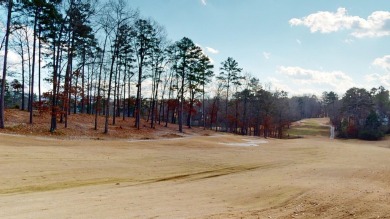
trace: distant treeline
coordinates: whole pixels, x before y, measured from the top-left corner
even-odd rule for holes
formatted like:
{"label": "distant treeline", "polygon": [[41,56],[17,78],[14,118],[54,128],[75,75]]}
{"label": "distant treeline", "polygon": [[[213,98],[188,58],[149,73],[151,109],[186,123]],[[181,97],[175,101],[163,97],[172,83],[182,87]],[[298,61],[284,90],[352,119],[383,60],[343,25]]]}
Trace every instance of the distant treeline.
{"label": "distant treeline", "polygon": [[[51,113],[51,126],[47,129],[54,133],[59,123],[67,127],[69,115],[78,113],[95,114],[95,130],[102,126],[103,132],[108,133],[108,124],[115,124],[117,119],[135,118],[135,127],[139,129],[141,119],[147,120],[152,128],[157,124],[161,125],[178,124],[180,133],[184,127],[200,126],[209,129],[247,135],[283,138],[285,129],[294,121],[304,118],[329,116],[336,127],[340,137],[372,139],[378,139],[388,130],[389,100],[388,91],[383,88],[373,89],[369,92],[363,89],[351,88],[340,100],[334,92],[325,92],[322,97],[311,95],[290,98],[285,91],[274,91],[262,85],[259,79],[248,73],[244,73],[235,59],[230,56],[225,60],[216,75],[210,58],[203,53],[202,49],[186,36],[175,42],[169,41],[164,28],[152,19],[145,19],[137,11],[130,8],[125,0],[115,0],[101,4],[93,0],[76,0],[64,1],[0,1],[8,11],[9,24],[0,48],[5,51],[3,71],[1,82],[1,101],[0,128],[4,128],[4,108],[16,108],[30,112],[29,123],[33,123],[33,110]],[[12,51],[19,56],[20,63],[7,65],[6,59],[8,51]],[[106,116],[105,124],[98,124],[98,116]],[[43,85],[50,85],[50,90],[43,92]],[[13,80],[7,82],[6,77],[12,76]]]}

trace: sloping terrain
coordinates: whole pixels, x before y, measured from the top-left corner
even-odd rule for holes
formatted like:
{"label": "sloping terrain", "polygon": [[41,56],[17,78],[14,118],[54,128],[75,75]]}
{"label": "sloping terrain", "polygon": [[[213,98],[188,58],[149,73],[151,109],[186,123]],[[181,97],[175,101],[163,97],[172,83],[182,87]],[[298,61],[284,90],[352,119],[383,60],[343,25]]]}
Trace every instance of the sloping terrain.
{"label": "sloping terrain", "polygon": [[330,132],[329,118],[317,118],[315,119],[306,119],[296,122],[294,122],[286,132],[289,137],[295,137],[314,136],[328,136],[329,138]]}
{"label": "sloping terrain", "polygon": [[286,140],[267,139],[265,143],[243,147],[236,143],[256,142],[257,138],[227,135],[198,136],[164,139],[138,140],[122,140],[58,139],[36,136],[20,136],[0,133],[0,218],[390,218],[390,145],[388,140],[377,142],[368,142],[353,140],[331,140],[327,137],[317,136],[306,136],[300,139]]}
{"label": "sloping terrain", "polygon": [[4,133],[13,134],[18,134],[30,136],[45,136],[60,139],[119,139],[145,139],[172,138],[193,135],[207,135],[211,131],[196,127],[190,128],[184,127],[184,134],[177,133],[178,125],[170,124],[166,127],[163,121],[157,122],[154,128],[150,128],[150,123],[144,120],[141,120],[140,130],[137,130],[134,126],[136,120],[132,117],[117,117],[114,126],[112,116],[109,117],[109,130],[107,135],[103,133],[104,130],[105,116],[98,116],[97,130],[94,130],[95,122],[95,115],[79,114],[72,114],[68,116],[68,127],[65,129],[65,121],[61,122],[60,118],[58,118],[57,129],[54,133],[49,133],[51,120],[50,113],[39,114],[38,111],[33,113],[33,124],[29,124],[29,112],[15,109],[7,109],[5,112],[5,123],[6,129],[0,131]]}

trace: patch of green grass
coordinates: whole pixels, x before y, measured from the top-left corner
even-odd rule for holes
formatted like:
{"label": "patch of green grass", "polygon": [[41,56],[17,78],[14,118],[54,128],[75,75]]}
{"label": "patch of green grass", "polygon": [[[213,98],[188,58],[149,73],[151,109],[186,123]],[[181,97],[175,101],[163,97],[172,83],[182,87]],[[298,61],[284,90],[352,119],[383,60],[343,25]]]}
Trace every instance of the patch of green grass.
{"label": "patch of green grass", "polygon": [[325,136],[329,135],[329,130],[326,129],[326,130],[305,129],[297,128],[288,129],[286,133],[291,135],[298,136]]}
{"label": "patch of green grass", "polygon": [[306,120],[301,121],[301,125],[297,126],[293,126],[285,131],[286,135],[289,135],[290,137],[295,136],[327,136],[330,134],[329,127],[318,123],[317,121],[308,119]]}

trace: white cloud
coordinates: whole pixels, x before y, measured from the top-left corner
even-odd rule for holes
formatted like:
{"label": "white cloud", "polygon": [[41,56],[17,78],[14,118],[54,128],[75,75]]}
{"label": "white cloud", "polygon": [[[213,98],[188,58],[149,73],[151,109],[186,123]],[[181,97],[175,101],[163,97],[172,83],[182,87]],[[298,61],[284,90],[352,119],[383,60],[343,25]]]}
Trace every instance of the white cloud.
{"label": "white cloud", "polygon": [[288,93],[289,94],[295,93],[294,92],[294,90],[289,86],[278,79],[274,77],[268,77],[267,79],[271,85],[273,87],[277,90],[282,90]]}
{"label": "white cloud", "polygon": [[1,20],[0,23],[0,29],[2,34],[5,34],[5,26],[2,22]]}
{"label": "white cloud", "polygon": [[213,54],[217,54],[220,52],[218,50],[210,47],[205,47],[207,51]]}
{"label": "white cloud", "polygon": [[373,62],[372,65],[380,68],[384,70],[385,70],[385,72],[369,74],[365,76],[365,80],[373,86],[377,87],[378,85],[389,86],[390,86],[390,55],[386,55],[380,58],[376,58]]}
{"label": "white cloud", "polygon": [[345,39],[344,42],[348,44],[351,44],[355,41],[353,39],[349,38]]}
{"label": "white cloud", "polygon": [[201,0],[201,2],[203,5],[207,5],[207,0]]}
{"label": "white cloud", "polygon": [[380,85],[386,86],[390,86],[390,75],[389,73],[385,74],[372,73],[374,74],[365,75],[365,79],[370,85],[371,83],[371,87],[378,87]]}
{"label": "white cloud", "polygon": [[200,48],[201,48],[203,54],[206,55],[207,55],[203,46],[199,44],[195,43],[195,45],[199,47]]}
{"label": "white cloud", "polygon": [[[289,96],[302,95],[310,94],[318,95],[318,96],[322,94],[322,91],[315,88],[312,88],[300,86],[299,88],[295,88],[295,87],[297,87],[292,84],[287,84],[280,80],[274,77],[268,77],[267,80],[270,84],[271,85],[271,89],[273,89],[281,91],[281,90],[287,92]],[[288,85],[292,85],[294,88],[296,89],[294,89]]]}
{"label": "white cloud", "polygon": [[210,63],[213,64],[216,62],[206,53],[206,51],[212,54],[218,54],[219,52],[219,51],[210,47],[203,47],[202,45],[195,43],[196,46],[200,47],[203,54],[207,56],[210,60]]}
{"label": "white cloud", "polygon": [[288,77],[291,81],[300,85],[306,85],[306,89],[310,89],[307,87],[312,86],[316,87],[321,86],[329,87],[337,92],[343,92],[348,89],[354,86],[353,79],[345,73],[341,71],[330,71],[332,72],[314,70],[306,69],[299,67],[286,67],[282,66],[278,68],[278,72]]}
{"label": "white cloud", "polygon": [[362,18],[358,16],[350,16],[345,8],[338,8],[337,12],[321,11],[314,13],[302,18],[293,18],[289,20],[290,26],[298,26],[302,25],[308,27],[312,33],[317,32],[323,33],[327,33],[336,32],[342,30],[352,30],[351,35],[357,38],[370,37],[375,37],[390,36],[390,11],[376,11],[371,14],[367,19]]}
{"label": "white cloud", "polygon": [[380,68],[384,69],[389,72],[390,72],[390,55],[387,55],[381,58],[378,58],[373,61],[373,65],[376,66],[380,67]]}
{"label": "white cloud", "polygon": [[269,58],[270,60],[271,53],[265,52],[263,52],[263,54],[264,58],[268,60]]}
{"label": "white cloud", "polygon": [[19,55],[15,52],[11,50],[9,50],[8,55],[8,65],[19,65],[22,61],[20,55]]}

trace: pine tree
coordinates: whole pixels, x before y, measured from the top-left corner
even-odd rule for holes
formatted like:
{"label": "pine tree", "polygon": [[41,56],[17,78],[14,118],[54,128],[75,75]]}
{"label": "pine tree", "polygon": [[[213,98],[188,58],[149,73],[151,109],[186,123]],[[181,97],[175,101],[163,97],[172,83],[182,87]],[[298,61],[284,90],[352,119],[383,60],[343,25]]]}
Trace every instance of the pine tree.
{"label": "pine tree", "polygon": [[240,78],[239,74],[242,70],[243,69],[238,67],[238,62],[229,56],[228,59],[221,63],[222,67],[220,69],[221,71],[217,79],[220,80],[226,89],[225,110],[225,128],[227,132],[228,130],[228,122],[227,124],[228,119],[228,115],[229,95],[230,89],[232,85],[232,84],[237,85],[239,85],[241,77]]}
{"label": "pine tree", "polygon": [[137,129],[140,129],[140,118],[142,109],[141,105],[142,101],[142,82],[145,77],[144,72],[145,68],[150,65],[150,58],[155,40],[155,30],[153,26],[149,20],[139,19],[135,22],[134,27],[133,44],[134,46],[138,68],[138,81],[136,86],[137,88],[136,107],[135,118],[136,116],[136,121],[135,125]]}

